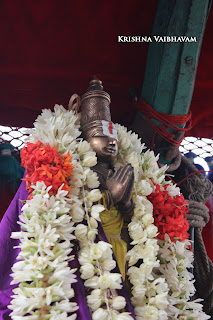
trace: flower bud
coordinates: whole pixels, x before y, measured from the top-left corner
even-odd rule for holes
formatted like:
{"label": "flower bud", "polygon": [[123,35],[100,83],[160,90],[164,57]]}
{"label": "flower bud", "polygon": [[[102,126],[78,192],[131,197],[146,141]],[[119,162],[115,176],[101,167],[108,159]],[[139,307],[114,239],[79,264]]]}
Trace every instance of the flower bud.
{"label": "flower bud", "polygon": [[87,227],[85,225],[81,224],[77,225],[77,226],[75,230],[75,235],[78,240],[81,240],[85,238],[87,234]]}
{"label": "flower bud", "polygon": [[94,289],[89,296],[88,294],[87,297],[87,301],[88,305],[92,310],[93,311],[98,310],[96,309],[100,308],[101,304],[102,304],[104,299],[104,295],[102,291],[103,290],[98,289]]}
{"label": "flower bud", "polygon": [[91,189],[98,188],[100,184],[98,178],[97,174],[91,170],[90,170],[86,177],[86,183],[88,187],[89,188]]}
{"label": "flower bud", "polygon": [[105,259],[102,264],[103,269],[107,271],[111,271],[112,270],[116,267],[116,263],[115,260],[111,259]]}
{"label": "flower bud", "polygon": [[81,155],[82,154],[89,152],[91,148],[90,144],[85,140],[81,141],[80,140],[78,147],[78,151]]}
{"label": "flower bud", "polygon": [[100,308],[96,310],[92,315],[92,320],[101,320],[99,319],[103,320],[107,320],[108,318],[108,314],[107,310]]}
{"label": "flower bud", "polygon": [[95,219],[99,221],[100,221],[99,213],[105,210],[104,206],[102,205],[96,204],[98,205],[93,205],[91,209],[91,216]]}
{"label": "flower bud", "polygon": [[92,277],[93,277],[94,273],[94,266],[92,265],[93,264],[87,263],[80,267],[81,277],[83,279],[88,279]]}
{"label": "flower bud", "polygon": [[[123,313],[118,314],[116,318],[115,319],[118,320],[133,320],[133,319],[130,313],[128,312],[121,312]],[[113,319],[114,320],[114,317]]]}
{"label": "flower bud", "polygon": [[95,230],[92,230],[92,228],[88,233],[88,239],[90,240],[94,240],[95,236],[96,238],[96,234]]}
{"label": "flower bud", "polygon": [[96,202],[100,200],[102,196],[100,190],[96,189],[95,189],[91,191],[90,191],[87,197],[89,201],[94,202]]}
{"label": "flower bud", "polygon": [[124,297],[120,296],[118,296],[114,298],[112,304],[113,308],[117,310],[121,310],[122,309],[126,306],[126,302]]}
{"label": "flower bud", "polygon": [[152,224],[148,226],[146,230],[147,232],[147,237],[152,238],[156,237],[157,236],[158,228]]}
{"label": "flower bud", "polygon": [[97,163],[97,157],[95,156],[95,152],[90,152],[86,154],[85,154],[82,164],[85,166],[92,167],[96,165]]}
{"label": "flower bud", "polygon": [[75,205],[72,209],[72,220],[75,222],[81,222],[83,219],[85,213],[82,207],[81,207],[77,205]]}
{"label": "flower bud", "polygon": [[89,220],[91,228],[96,229],[97,229],[98,225],[97,221],[92,217],[90,217]]}
{"label": "flower bud", "polygon": [[142,216],[142,221],[145,226],[147,226],[154,222],[154,219],[152,215],[148,213]]}

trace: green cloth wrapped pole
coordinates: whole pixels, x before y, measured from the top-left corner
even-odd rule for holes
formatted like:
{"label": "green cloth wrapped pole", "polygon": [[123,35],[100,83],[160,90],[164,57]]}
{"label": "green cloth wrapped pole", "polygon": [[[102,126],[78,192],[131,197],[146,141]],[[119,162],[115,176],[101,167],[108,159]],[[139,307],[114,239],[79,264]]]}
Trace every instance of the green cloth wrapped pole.
{"label": "green cloth wrapped pole", "polygon": [[[174,115],[186,115],[189,111],[195,80],[198,61],[204,32],[207,20],[210,2],[207,0],[159,0],[158,7],[152,31],[152,43],[150,43],[149,48],[145,74],[141,96],[156,111]],[[191,38],[196,38],[196,42],[192,40],[192,42],[156,42],[153,36],[158,36],[162,37],[169,36],[185,36]],[[141,127],[135,123],[140,123],[141,119],[141,115],[137,114],[133,127]],[[162,151],[160,161],[162,163],[170,163],[170,160],[166,159]],[[146,142],[150,148],[151,141],[149,137]],[[152,121],[157,125],[160,123],[156,120]],[[141,136],[147,135],[143,131]],[[135,129],[140,134],[139,130]]]}

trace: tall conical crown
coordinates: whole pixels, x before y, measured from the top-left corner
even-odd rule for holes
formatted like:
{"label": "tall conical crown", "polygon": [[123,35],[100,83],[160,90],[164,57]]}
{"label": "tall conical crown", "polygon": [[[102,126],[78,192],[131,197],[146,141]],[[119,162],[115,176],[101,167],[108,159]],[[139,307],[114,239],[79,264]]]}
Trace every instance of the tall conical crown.
{"label": "tall conical crown", "polygon": [[88,91],[82,96],[81,101],[82,110],[81,113],[81,125],[83,132],[87,127],[88,129],[88,124],[94,121],[98,120],[102,120],[111,121],[110,109],[109,106],[111,101],[110,99],[110,95],[106,92],[103,89],[102,83],[95,75],[91,81],[90,81]]}

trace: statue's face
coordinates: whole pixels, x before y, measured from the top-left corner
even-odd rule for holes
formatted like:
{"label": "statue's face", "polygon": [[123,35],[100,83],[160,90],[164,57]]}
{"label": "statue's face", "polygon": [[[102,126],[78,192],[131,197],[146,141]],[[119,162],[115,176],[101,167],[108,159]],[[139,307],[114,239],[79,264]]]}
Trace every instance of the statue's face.
{"label": "statue's face", "polygon": [[104,135],[100,133],[97,133],[97,134],[91,137],[88,137],[87,140],[90,144],[93,150],[96,152],[98,160],[100,160],[103,162],[113,162],[113,161],[116,156],[118,151],[118,147],[117,140],[114,138]]}

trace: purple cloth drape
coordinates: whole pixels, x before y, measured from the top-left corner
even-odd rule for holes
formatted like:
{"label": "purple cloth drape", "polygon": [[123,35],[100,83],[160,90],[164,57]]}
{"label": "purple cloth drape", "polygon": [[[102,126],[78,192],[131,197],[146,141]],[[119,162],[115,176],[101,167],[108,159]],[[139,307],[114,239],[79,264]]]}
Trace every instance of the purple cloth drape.
{"label": "purple cloth drape", "polygon": [[[14,198],[4,216],[0,224],[0,320],[11,320],[9,313],[11,312],[7,307],[10,302],[12,293],[12,289],[17,286],[11,286],[10,283],[12,279],[10,276],[11,272],[11,266],[15,263],[17,255],[18,255],[19,249],[12,248],[17,245],[19,241],[10,238],[11,233],[15,231],[20,231],[20,227],[17,222],[20,214],[22,205],[20,200],[26,200],[28,196],[28,192],[26,190],[26,184],[24,180],[20,186]],[[90,320],[91,318],[89,310],[87,306],[85,292],[83,282],[80,277],[79,272],[77,272],[77,278],[78,282],[73,284],[73,288],[75,292],[75,297],[72,301],[76,301],[79,306],[79,310],[77,312],[77,320]],[[134,312],[130,302],[125,285],[122,290],[119,290],[119,294],[125,296],[127,303],[126,311],[131,312],[134,319]],[[70,268],[79,268],[79,264],[76,256],[75,258],[70,264]],[[107,241],[105,235],[101,226],[99,226],[99,233],[102,240]],[[118,269],[114,271],[118,273]]]}
{"label": "purple cloth drape", "polygon": [[11,266],[15,263],[19,250],[12,247],[18,245],[19,241],[10,238],[11,233],[15,231],[20,231],[20,227],[18,223],[17,223],[19,215],[20,214],[22,205],[20,200],[27,199],[28,195],[25,182],[22,182],[16,194],[9,207],[5,213],[3,218],[0,224],[0,320],[10,320],[9,312],[11,311],[7,309],[7,306],[10,302],[11,298],[12,290],[15,286],[11,286],[10,283],[12,279],[10,276],[11,272]]}

